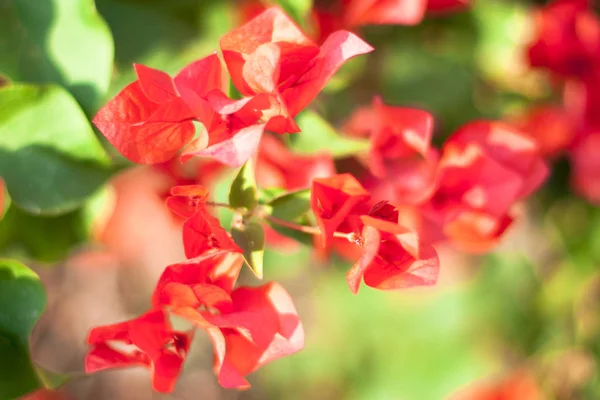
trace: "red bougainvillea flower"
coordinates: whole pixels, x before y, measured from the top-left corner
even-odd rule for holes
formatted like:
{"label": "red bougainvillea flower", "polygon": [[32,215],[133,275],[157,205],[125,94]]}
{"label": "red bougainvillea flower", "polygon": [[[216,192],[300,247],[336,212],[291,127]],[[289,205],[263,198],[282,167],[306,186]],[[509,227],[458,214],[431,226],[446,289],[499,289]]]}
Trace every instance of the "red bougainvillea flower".
{"label": "red bougainvillea flower", "polygon": [[389,200],[395,203],[419,203],[429,198],[434,187],[436,166],[439,155],[437,150],[430,148],[433,126],[433,117],[428,113],[419,109],[396,107],[384,105],[379,97],[376,97],[370,107],[361,108],[356,111],[345,124],[343,130],[352,136],[371,137],[371,147],[368,155],[364,161],[373,177],[360,180],[365,186],[373,192],[374,197]]}
{"label": "red bougainvillea flower", "polygon": [[183,240],[185,253],[187,258],[192,258],[197,257],[208,251],[215,250],[224,250],[238,252],[243,252],[232,239],[224,228],[222,228],[218,219],[210,214],[206,208],[205,201],[208,194],[207,189],[199,185],[175,186],[171,191],[172,196],[167,199],[167,204],[174,213],[186,219],[183,225]]}
{"label": "red bougainvillea flower", "polygon": [[545,156],[550,157],[555,156],[568,148],[573,140],[575,135],[575,128],[569,114],[563,109],[559,107],[546,106],[531,109],[523,116],[516,119],[513,123],[516,127],[534,139],[537,144],[540,153]]}
{"label": "red bougainvillea flower", "polygon": [[600,158],[598,154],[600,147],[600,132],[594,132],[584,136],[574,147],[570,153],[570,157],[572,165],[572,184],[575,190],[591,202],[600,205]]}
{"label": "red bougainvillea flower", "polygon": [[106,369],[136,366],[143,366],[151,369],[153,374],[153,388],[160,392],[169,392],[173,391],[177,378],[180,373],[189,348],[191,337],[190,333],[174,331],[170,325],[166,314],[158,309],[147,313],[135,319],[117,324],[97,327],[90,331],[87,341],[92,347],[85,359],[85,367],[87,374]]}
{"label": "red bougainvillea flower", "polygon": [[476,121],[465,125],[452,135],[446,143],[448,147],[456,146],[463,149],[471,145],[478,146],[486,156],[508,169],[521,176],[524,182],[518,194],[518,200],[523,199],[535,191],[547,178],[549,171],[547,165],[540,155],[537,143],[521,131],[506,124],[493,121]]}
{"label": "red bougainvillea flower", "polygon": [[398,225],[398,213],[392,205],[384,204],[383,208],[374,209],[367,215],[360,216],[363,226],[360,241],[364,251],[362,256],[347,273],[346,278],[351,291],[357,295],[362,278],[364,278],[365,285],[382,290],[392,290],[415,286],[432,285],[436,283],[439,273],[439,260],[435,249],[431,246],[422,242],[416,233]]}
{"label": "red bougainvillea flower", "polygon": [[327,178],[319,178],[313,180],[311,191],[311,207],[321,231],[321,235],[322,247],[327,248],[331,243],[335,231],[346,219],[356,206],[369,200],[371,196],[351,174],[340,174]]}
{"label": "red bougainvillea flower", "polygon": [[277,132],[299,132],[293,118],[313,100],[344,62],[355,56],[369,52],[374,49],[352,33],[345,31],[334,32],[320,47],[310,40],[281,9],[274,7],[267,10],[252,20],[222,37],[220,43],[224,59],[234,84],[243,95],[261,98],[268,103],[268,107],[261,107],[264,122],[268,122],[266,129]]}
{"label": "red bougainvillea flower", "polygon": [[190,218],[201,207],[203,207],[209,194],[208,189],[201,185],[184,185],[171,188],[171,196],[166,199],[167,206],[176,214],[184,218]]}
{"label": "red bougainvillea flower", "polygon": [[309,187],[313,178],[326,177],[335,174],[335,168],[333,159],[330,155],[325,153],[307,156],[292,153],[280,140],[270,135],[264,135],[260,144],[256,168],[257,184],[262,187],[273,187],[284,188],[288,190],[293,190],[304,189]]}
{"label": "red bougainvillea flower", "polygon": [[498,382],[487,382],[477,383],[450,396],[450,400],[540,400],[544,398],[543,394],[539,386],[530,373],[520,370],[509,376],[503,380]]}
{"label": "red bougainvillea flower", "polygon": [[[167,306],[173,313],[189,320],[207,332],[215,347],[214,369],[222,386],[229,388],[247,388],[249,384],[244,377],[266,363],[301,350],[304,345],[304,332],[291,299],[285,290],[275,282],[256,288],[239,288],[231,292],[231,273],[226,280],[214,272],[214,265],[218,265],[218,270],[223,270],[223,264],[213,257],[221,257],[221,253],[206,255],[186,265],[180,264],[168,267],[159,281],[153,299],[155,306]],[[224,271],[234,270],[238,272],[242,262],[242,256],[230,252],[227,256],[235,261],[228,263]]]}
{"label": "red bougainvillea flower", "polygon": [[435,193],[429,202],[420,209],[420,232],[431,240],[440,235],[434,232],[425,233],[422,226],[432,227],[437,224],[445,237],[464,250],[477,252],[486,251],[493,246],[512,222],[509,212],[514,204],[529,195],[541,185],[548,173],[548,169],[538,153],[535,142],[517,130],[506,125],[493,122],[479,121],[465,125],[447,140],[444,146],[442,158],[439,163]]}
{"label": "red bougainvillea flower", "polygon": [[529,58],[531,66],[546,68],[562,77],[583,77],[597,69],[600,58],[600,21],[590,6],[590,0],[556,0],[541,9],[535,14],[536,38],[529,49]]}
{"label": "red bougainvillea flower", "polygon": [[221,65],[218,56],[214,54],[186,66],[174,79],[165,73],[142,65],[135,65],[138,80],[128,85],[98,112],[93,122],[108,140],[115,147],[126,157],[134,162],[152,164],[166,161],[176,155],[179,150],[193,138],[195,130],[192,120],[196,119],[205,124],[210,124],[213,113],[205,97],[210,91],[222,88]]}

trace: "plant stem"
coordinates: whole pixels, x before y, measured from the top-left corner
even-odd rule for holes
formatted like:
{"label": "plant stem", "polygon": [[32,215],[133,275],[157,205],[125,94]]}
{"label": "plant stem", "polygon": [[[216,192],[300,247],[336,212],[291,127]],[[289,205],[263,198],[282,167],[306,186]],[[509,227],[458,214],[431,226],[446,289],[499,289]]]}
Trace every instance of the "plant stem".
{"label": "plant stem", "polygon": [[[311,235],[321,235],[321,230],[317,227],[298,224],[293,222],[281,219],[265,213],[260,213],[260,217],[274,224]],[[354,233],[334,232],[333,236],[337,238],[342,238],[357,244],[358,236]],[[205,205],[220,208],[225,208],[238,213],[239,210],[226,203],[207,201]]]}

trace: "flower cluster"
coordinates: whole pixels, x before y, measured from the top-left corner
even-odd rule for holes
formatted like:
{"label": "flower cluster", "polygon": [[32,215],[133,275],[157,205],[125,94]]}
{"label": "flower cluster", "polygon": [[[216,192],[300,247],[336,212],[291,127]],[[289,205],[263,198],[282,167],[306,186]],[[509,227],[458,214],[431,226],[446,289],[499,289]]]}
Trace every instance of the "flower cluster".
{"label": "flower cluster", "polygon": [[600,21],[589,0],[555,0],[536,12],[535,17],[536,35],[528,50],[528,59],[532,67],[545,70],[549,73],[556,91],[562,94],[562,104],[549,104],[533,108],[512,123],[528,132],[538,143],[541,150],[546,156],[554,158],[564,152],[568,154],[572,167],[572,184],[575,190],[592,202],[600,204],[600,162],[595,154],[596,150],[600,144],[600,99],[598,95],[600,87]]}
{"label": "flower cluster", "polygon": [[504,123],[489,121],[474,121],[463,126],[448,138],[441,149],[435,149],[430,144],[433,128],[433,117],[427,112],[415,109],[387,106],[378,97],[371,106],[359,109],[348,120],[344,129],[350,135],[370,137],[370,149],[367,155],[359,158],[365,170],[360,179],[377,201],[388,200],[397,207],[399,223],[417,233],[428,244],[447,240],[465,251],[480,252],[490,250],[513,221],[513,205],[529,196],[543,183],[548,174],[548,169],[538,150],[537,143],[525,133]]}
{"label": "flower cluster", "polygon": [[[249,386],[245,376],[271,361],[300,350],[304,344],[303,328],[290,297],[282,286],[273,282],[256,288],[234,287],[244,261],[241,250],[220,225],[218,220],[207,212],[205,201],[208,194],[205,188],[198,186],[179,186],[172,189],[173,196],[166,200],[171,210],[185,219],[183,234],[184,247],[187,260],[167,267],[160,278],[152,297],[152,308],[145,314],[132,320],[112,325],[96,327],[89,333],[88,342],[92,347],[86,358],[86,371],[89,373],[105,369],[139,365],[153,370],[153,386],[156,391],[171,392],[181,371],[193,337],[194,328],[204,329],[215,348],[214,369],[220,384],[228,388],[244,388]],[[187,331],[174,330],[170,321],[172,316],[183,318],[191,325]]]}
{"label": "flower cluster", "polygon": [[[468,251],[488,251],[513,222],[513,206],[533,193],[544,181],[548,172],[534,139],[510,125],[489,121],[474,121],[462,127],[439,149],[432,147],[433,117],[425,111],[386,105],[377,97],[370,106],[358,109],[343,126],[348,135],[369,143],[369,151],[354,158],[360,168],[347,171],[328,154],[298,155],[289,150],[276,134],[299,132],[294,117],[311,102],[335,72],[348,58],[372,51],[370,46],[348,31],[335,31],[318,47],[278,8],[270,8],[221,39],[223,58],[240,98],[231,98],[226,94],[220,59],[214,54],[190,64],[173,78],[163,72],[136,64],[137,80],[126,87],[97,114],[93,123],[124,156],[137,163],[155,164],[172,174],[179,184],[172,188],[165,204],[182,220],[182,237],[186,260],[166,267],[155,288],[148,312],[127,322],[93,328],[87,339],[91,349],[86,359],[86,372],[137,365],[153,370],[153,387],[160,392],[173,391],[197,329],[205,330],[214,346],[214,369],[220,384],[231,389],[249,387],[246,376],[266,363],[301,350],[304,344],[303,328],[289,294],[276,282],[257,287],[236,287],[236,281],[244,263],[261,279],[263,242],[280,243],[289,231],[311,235],[318,255],[335,249],[356,261],[345,276],[350,290],[356,295],[361,283],[380,290],[394,290],[414,286],[432,285],[437,281],[440,265],[434,245],[444,240]],[[210,201],[208,187],[180,176],[174,157],[184,162],[194,156],[206,157],[196,166],[204,178],[225,166],[241,167],[232,185],[228,204]],[[227,207],[236,214],[230,234],[210,212],[213,207]],[[184,328],[175,328],[172,319],[187,321]],[[258,186],[275,190],[259,192]]]}

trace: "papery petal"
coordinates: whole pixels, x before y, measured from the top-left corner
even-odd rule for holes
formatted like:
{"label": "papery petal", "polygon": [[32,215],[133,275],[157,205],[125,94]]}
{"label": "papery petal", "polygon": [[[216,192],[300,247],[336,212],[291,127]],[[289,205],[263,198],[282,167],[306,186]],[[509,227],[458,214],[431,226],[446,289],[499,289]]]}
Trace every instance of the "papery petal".
{"label": "papery petal", "polygon": [[295,82],[293,86],[281,92],[281,94],[291,116],[295,116],[309,104],[325,86],[329,80],[346,61],[355,56],[373,51],[372,47],[357,36],[350,32],[346,31],[337,31],[328,37],[321,47],[319,53],[312,62],[309,70],[305,73]]}
{"label": "papery petal", "polygon": [[427,0],[427,12],[452,12],[462,10],[470,5],[470,0]]}
{"label": "papery petal", "polygon": [[85,360],[85,372],[89,374],[108,369],[119,368],[123,368],[135,366],[142,366],[149,367],[151,362],[149,357],[144,357],[140,354],[124,354],[115,350],[104,343],[96,344],[86,355]]}
{"label": "papery petal", "polygon": [[327,178],[318,178],[313,180],[311,191],[311,207],[321,230],[322,246],[326,248],[330,245],[333,235],[336,230],[344,221],[356,206],[367,201],[371,196],[351,174],[340,174]]}
{"label": "papery petal", "polygon": [[204,98],[213,90],[225,90],[222,78],[222,66],[217,53],[213,54],[191,63],[184,67],[174,78],[174,82],[178,90],[182,88],[187,88],[192,90],[201,97]]}
{"label": "papery petal", "polygon": [[208,283],[219,287],[228,293],[232,290],[243,264],[243,259],[242,254],[223,250],[202,254],[201,256],[176,264],[167,267],[161,276],[158,282],[153,295],[152,302],[154,306],[163,306],[168,299],[163,298],[163,294],[165,287],[171,283],[175,283],[185,285],[191,288],[198,284]]}
{"label": "papery petal", "polygon": [[185,221],[183,228],[183,238],[185,254],[187,258],[199,257],[206,252],[214,249],[230,251],[242,253],[242,251],[221,226],[219,220],[208,213],[204,208],[200,207],[192,217]]}
{"label": "papery petal", "polygon": [[163,350],[159,356],[153,361],[154,367],[152,385],[154,390],[163,393],[170,393],[175,389],[175,385],[183,367],[183,358],[175,354],[167,352]]}
{"label": "papery petal", "polygon": [[177,97],[177,91],[172,78],[166,73],[162,71],[145,66],[141,64],[134,64],[134,68],[140,85],[144,93],[150,101],[161,104],[173,99]]}
{"label": "papery petal", "polygon": [[204,204],[209,193],[207,188],[201,185],[182,185],[180,186],[176,186],[171,189],[171,196],[165,201],[172,212],[184,218],[189,218],[197,211],[198,207],[204,206]]}
{"label": "papery petal", "polygon": [[346,274],[346,279],[350,289],[353,294],[357,295],[365,272],[372,263],[378,252],[381,240],[381,236],[377,228],[366,226],[362,232],[362,237],[364,252],[361,257]]}
{"label": "papery petal", "polygon": [[175,155],[179,149],[192,139],[195,129],[191,121],[191,112],[182,104],[180,99],[172,99],[161,105],[153,102],[148,99],[142,90],[139,82],[134,82],[126,87],[100,110],[94,118],[93,122],[112,145],[116,147],[124,156],[134,162],[150,164],[167,161]]}
{"label": "papery petal", "polygon": [[481,211],[473,210],[462,210],[450,221],[445,224],[444,228],[444,234],[452,241],[454,245],[463,250],[473,253],[484,253],[489,251],[498,244],[499,239],[510,226],[514,220],[510,216],[504,215],[497,217]]}
{"label": "papery petal", "polygon": [[242,69],[242,73],[245,81],[254,93],[272,93],[276,90],[279,77],[280,50],[276,43],[265,43],[256,48],[254,52],[249,55]]}
{"label": "papery petal", "polygon": [[242,165],[256,153],[260,140],[265,128],[265,123],[258,125],[254,125],[243,128],[232,134],[232,136],[220,142],[213,144],[202,150],[184,152],[181,158],[183,163],[192,156],[210,157],[218,161],[231,167],[239,167]]}
{"label": "papery petal", "polygon": [[315,46],[313,42],[307,38],[291,19],[279,7],[272,7],[242,26],[223,36],[220,41],[222,52],[233,82],[240,92],[245,95],[250,95],[254,93],[245,80],[243,72],[246,57],[252,53],[261,45],[268,43],[286,42],[306,46]]}

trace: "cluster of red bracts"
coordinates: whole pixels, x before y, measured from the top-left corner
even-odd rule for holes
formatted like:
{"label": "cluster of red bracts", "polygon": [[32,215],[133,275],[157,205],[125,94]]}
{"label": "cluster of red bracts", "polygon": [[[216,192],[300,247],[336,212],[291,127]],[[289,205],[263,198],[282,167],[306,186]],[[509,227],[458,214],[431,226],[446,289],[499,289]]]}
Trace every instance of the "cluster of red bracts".
{"label": "cluster of red bracts", "polygon": [[[256,151],[264,130],[279,133],[300,132],[293,118],[313,100],[343,63],[352,57],[372,51],[372,47],[348,31],[335,31],[320,47],[312,41],[278,8],[270,8],[246,24],[222,37],[220,43],[225,63],[235,87],[244,97],[233,100],[226,95],[227,82],[222,75],[222,65],[216,53],[185,66],[174,78],[163,72],[141,65],[135,65],[138,80],[127,86],[96,115],[93,122],[104,135],[125,157],[137,163],[154,164],[169,160],[181,152],[182,162],[195,155],[213,158],[232,167],[241,166]],[[196,136],[193,121],[201,123],[204,129]]]}
{"label": "cluster of red bracts", "polygon": [[600,144],[600,54],[600,20],[594,10],[592,0],[555,0],[535,13],[536,38],[527,51],[531,67],[543,69],[549,72],[556,90],[562,93],[563,104],[538,106],[530,110],[528,114],[516,121],[516,125],[528,132],[539,144],[541,150],[548,158],[554,158],[564,152],[568,154],[572,167],[572,186],[581,194],[593,203],[600,203],[600,160],[596,154]]}
{"label": "cluster of red bracts", "polygon": [[[214,369],[220,384],[227,388],[244,388],[249,386],[245,376],[271,361],[298,351],[304,346],[304,335],[301,323],[288,293],[278,283],[269,283],[259,287],[234,287],[244,261],[241,250],[220,225],[218,220],[206,211],[204,201],[208,193],[202,186],[173,187],[173,196],[166,201],[173,212],[185,218],[183,237],[187,260],[167,267],[160,278],[152,297],[152,309],[145,314],[132,320],[112,325],[97,327],[90,332],[88,342],[92,347],[86,358],[86,372],[90,373],[109,368],[144,366],[153,370],[153,389],[162,392],[171,392],[181,371],[196,328],[205,330],[214,346]],[[173,316],[187,320],[188,330],[181,331],[173,329],[170,320]]]}
{"label": "cluster of red bracts", "polygon": [[430,145],[433,127],[433,117],[425,111],[384,105],[377,97],[371,106],[357,110],[346,123],[344,130],[353,136],[370,136],[371,145],[369,153],[360,159],[365,169],[359,179],[376,201],[387,200],[397,208],[399,224],[414,231],[427,243],[447,241],[464,250],[474,252],[489,251],[512,222],[513,205],[524,199],[541,186],[548,174],[548,169],[538,150],[537,143],[525,133],[504,123],[481,120],[466,124],[447,139],[440,151]]}

